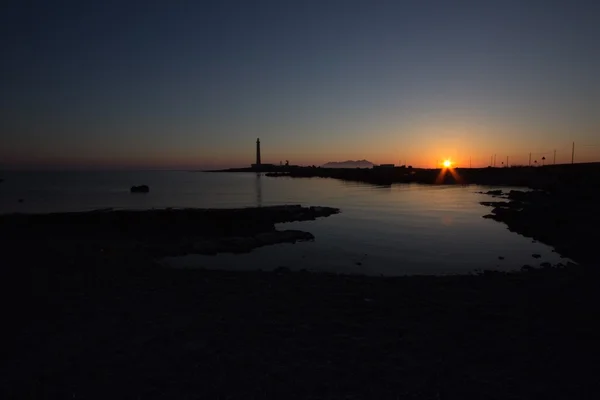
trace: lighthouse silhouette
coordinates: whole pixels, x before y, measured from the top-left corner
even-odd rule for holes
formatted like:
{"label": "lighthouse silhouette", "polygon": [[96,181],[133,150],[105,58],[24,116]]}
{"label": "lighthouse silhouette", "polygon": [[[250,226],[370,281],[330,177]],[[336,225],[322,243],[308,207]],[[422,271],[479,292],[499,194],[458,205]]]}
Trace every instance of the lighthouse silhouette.
{"label": "lighthouse silhouette", "polygon": [[261,153],[260,144],[260,140],[261,139],[257,138],[256,145],[256,166],[259,167],[261,166]]}

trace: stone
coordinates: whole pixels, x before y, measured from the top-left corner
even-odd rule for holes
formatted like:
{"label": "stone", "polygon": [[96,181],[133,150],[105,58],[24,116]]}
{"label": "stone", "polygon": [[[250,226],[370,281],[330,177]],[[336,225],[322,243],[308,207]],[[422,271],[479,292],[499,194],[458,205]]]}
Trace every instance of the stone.
{"label": "stone", "polygon": [[536,253],[535,253],[531,255],[533,256],[532,257],[537,259],[541,258],[541,255]]}

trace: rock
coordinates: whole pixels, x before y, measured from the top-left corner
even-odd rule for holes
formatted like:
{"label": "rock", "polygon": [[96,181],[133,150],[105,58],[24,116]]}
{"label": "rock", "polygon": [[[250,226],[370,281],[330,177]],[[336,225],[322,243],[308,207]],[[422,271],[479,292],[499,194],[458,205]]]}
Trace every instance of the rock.
{"label": "rock", "polygon": [[532,257],[537,259],[541,258],[541,255],[536,253],[535,253],[531,255],[533,256]]}
{"label": "rock", "polygon": [[289,273],[290,271],[290,269],[284,266],[279,266],[272,271],[275,273],[280,274]]}
{"label": "rock", "polygon": [[483,270],[483,271],[482,275],[486,277],[492,277],[500,275],[502,275],[502,272],[495,270]]}
{"label": "rock", "polygon": [[139,186],[133,186],[130,188],[130,192],[133,193],[148,193],[149,191],[149,187],[146,185],[141,185]]}
{"label": "rock", "polygon": [[499,260],[503,260],[506,258],[502,256],[499,256],[498,258]]}
{"label": "rock", "polygon": [[495,207],[507,207],[511,204],[509,202],[501,201],[493,201],[491,202],[485,201],[478,203],[484,206]]}
{"label": "rock", "polygon": [[521,267],[521,271],[525,272],[529,272],[534,270],[536,269],[529,265],[524,265]]}
{"label": "rock", "polygon": [[19,203],[23,203],[24,201],[25,200],[21,198],[19,199],[18,200]]}
{"label": "rock", "polygon": [[301,241],[314,240],[314,236],[308,232],[299,231],[295,230],[288,230],[284,231],[276,231],[261,233],[255,236],[255,239],[262,245],[268,245],[287,242],[293,243],[297,241]]}
{"label": "rock", "polygon": [[492,195],[502,195],[503,193],[503,191],[501,190],[490,190],[486,192],[483,194]]}
{"label": "rock", "polygon": [[193,252],[197,254],[212,255],[216,255],[218,252],[218,246],[214,241],[206,240],[203,240],[195,242],[192,244]]}
{"label": "rock", "polygon": [[229,238],[225,238],[220,241],[218,248],[219,250],[224,252],[239,253],[246,253],[257,247],[259,243],[255,238],[251,237],[233,237]]}
{"label": "rock", "polygon": [[550,268],[553,266],[548,262],[543,262],[539,265],[543,268],[548,269],[546,268]]}
{"label": "rock", "polygon": [[511,190],[508,194],[508,196],[510,199],[517,200],[521,201],[526,200],[527,195],[528,197],[528,192],[521,191],[517,190]]}
{"label": "rock", "polygon": [[573,268],[578,267],[578,264],[576,264],[572,262],[568,262],[566,266],[568,268]]}

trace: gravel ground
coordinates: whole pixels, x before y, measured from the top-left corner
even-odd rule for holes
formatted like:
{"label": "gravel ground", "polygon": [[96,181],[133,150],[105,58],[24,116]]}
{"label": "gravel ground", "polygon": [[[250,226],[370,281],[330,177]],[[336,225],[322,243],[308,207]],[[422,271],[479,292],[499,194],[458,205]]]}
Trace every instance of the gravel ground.
{"label": "gravel ground", "polygon": [[595,398],[600,393],[594,366],[599,356],[595,318],[599,314],[596,270],[580,267],[538,270],[515,274],[488,273],[477,276],[384,278],[296,272],[247,272],[167,270],[142,262],[88,260],[79,267],[47,266],[22,258],[14,263],[21,273],[10,278],[11,304],[6,327],[12,338],[3,358],[2,378],[3,398],[177,398],[256,399],[269,398],[312,399],[527,399],[540,398],[578,399]]}

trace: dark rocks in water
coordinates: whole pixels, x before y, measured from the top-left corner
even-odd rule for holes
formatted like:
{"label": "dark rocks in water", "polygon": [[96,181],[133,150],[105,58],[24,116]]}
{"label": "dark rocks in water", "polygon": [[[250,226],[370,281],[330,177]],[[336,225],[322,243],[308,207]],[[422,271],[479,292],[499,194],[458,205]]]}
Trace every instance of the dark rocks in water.
{"label": "dark rocks in water", "polygon": [[133,186],[130,188],[130,192],[133,193],[148,193],[149,191],[149,186],[145,185],[141,185],[139,186]]}
{"label": "dark rocks in water", "polygon": [[523,202],[530,202],[544,200],[548,198],[548,193],[540,190],[528,191],[511,190],[508,194],[508,198],[511,200]]}
{"label": "dark rocks in water", "polygon": [[503,260],[506,258],[502,256],[499,256],[498,258],[499,260]]}
{"label": "dark rocks in water", "polygon": [[539,265],[543,268],[550,268],[553,266],[548,262],[543,262]]}
{"label": "dark rocks in water", "polygon": [[505,201],[496,201],[490,202],[484,201],[479,203],[484,206],[495,207],[509,207],[510,205],[510,203]]}
{"label": "dark rocks in water", "polygon": [[487,269],[482,271],[481,275],[485,277],[493,277],[503,275],[505,275],[505,273],[501,271],[493,270],[487,270]]}
{"label": "dark rocks in water", "polygon": [[101,244],[104,249],[118,248],[124,251],[138,251],[138,244],[142,244],[143,252],[153,257],[176,256],[190,254],[214,255],[220,253],[242,253],[249,252],[258,247],[282,243],[314,240],[312,233],[295,230],[277,231],[274,224],[295,221],[308,221],[338,213],[340,209],[325,207],[306,207],[291,205],[267,207],[235,209],[165,209],[140,211],[128,210],[96,210],[91,212],[0,215],[0,239],[9,237],[13,240],[42,242],[50,238],[63,241],[76,240],[91,240]]}
{"label": "dark rocks in water", "polygon": [[503,201],[493,201],[489,202],[486,201],[478,203],[484,206],[493,207],[494,207],[498,209],[503,209],[518,210],[522,208],[523,206],[522,202],[518,201],[509,201],[511,202]]}
{"label": "dark rocks in water", "polygon": [[525,272],[529,272],[535,270],[535,268],[529,265],[524,265],[521,267],[521,271]]}
{"label": "dark rocks in water", "polygon": [[294,230],[288,230],[284,231],[276,231],[261,233],[255,236],[255,240],[261,245],[270,245],[274,244],[287,242],[288,243],[294,243],[297,241],[307,241],[314,240],[314,237],[311,233],[302,231]]}
{"label": "dark rocks in water", "polygon": [[18,198],[18,203],[23,203],[24,201],[24,199],[20,198],[19,200]]}
{"label": "dark rocks in water", "polygon": [[568,180],[556,182],[552,188],[545,190],[531,190],[527,191],[511,190],[506,197],[510,200],[509,205],[492,202],[481,203],[487,206],[495,206],[491,213],[483,217],[507,224],[509,230],[529,238],[532,243],[542,243],[555,247],[556,252],[580,262],[597,263],[599,259],[596,249],[595,237],[588,232],[594,231],[600,223],[600,213],[597,213],[597,199],[600,193],[599,188],[590,183],[595,182],[590,176],[583,176],[584,182],[579,182],[577,177],[572,177],[573,183]]}
{"label": "dark rocks in water", "polygon": [[531,255],[533,256],[532,257],[537,259],[541,258],[541,255],[536,253]]}
{"label": "dark rocks in water", "polygon": [[260,233],[253,236],[211,237],[206,237],[199,239],[189,238],[184,238],[180,241],[155,243],[153,247],[153,252],[155,256],[180,256],[190,254],[213,255],[221,253],[231,253],[236,254],[249,253],[255,248],[272,245],[286,243],[294,243],[298,241],[303,241],[314,240],[314,236],[308,232],[293,230],[279,231],[275,230],[273,231]]}
{"label": "dark rocks in water", "polygon": [[518,210],[513,209],[509,208],[499,207],[497,207],[492,210],[492,214],[494,214],[496,220],[505,221],[505,220],[514,218],[517,213],[518,215]]}
{"label": "dark rocks in water", "polygon": [[503,193],[503,191],[501,190],[490,190],[486,192],[481,192],[481,193],[489,195],[502,195]]}

